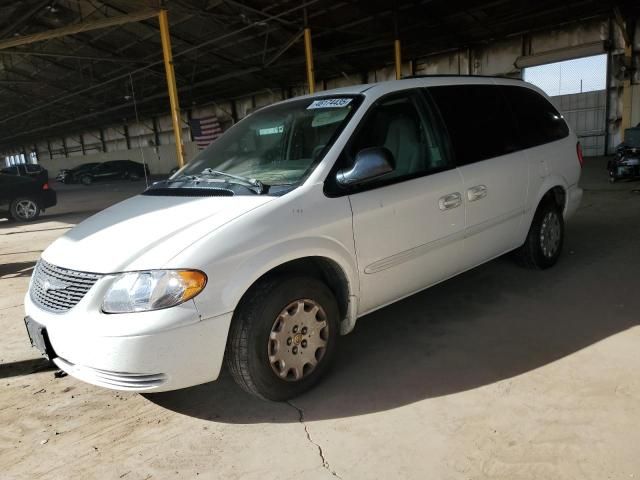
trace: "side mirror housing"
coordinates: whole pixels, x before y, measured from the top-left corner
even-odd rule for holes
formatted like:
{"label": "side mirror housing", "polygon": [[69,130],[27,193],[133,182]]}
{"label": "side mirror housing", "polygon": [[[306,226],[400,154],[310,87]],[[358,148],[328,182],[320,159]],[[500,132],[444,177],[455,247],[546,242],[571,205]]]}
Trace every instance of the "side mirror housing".
{"label": "side mirror housing", "polygon": [[337,183],[343,186],[349,186],[359,183],[363,183],[374,180],[394,170],[395,166],[393,155],[387,147],[369,147],[358,152],[352,167],[342,169],[337,172]]}

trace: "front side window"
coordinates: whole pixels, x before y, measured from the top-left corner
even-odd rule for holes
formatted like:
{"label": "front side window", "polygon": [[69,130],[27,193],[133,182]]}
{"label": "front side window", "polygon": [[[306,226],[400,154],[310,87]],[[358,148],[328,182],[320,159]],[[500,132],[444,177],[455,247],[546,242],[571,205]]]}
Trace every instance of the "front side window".
{"label": "front side window", "polygon": [[184,169],[177,173],[175,178],[191,175],[212,177],[231,183],[242,179],[261,182],[267,192],[297,185],[302,182],[319,162],[349,120],[361,101],[360,96],[339,96],[335,97],[321,97],[292,101],[259,110],[238,123],[193,159]]}
{"label": "front side window", "polygon": [[391,151],[395,164],[394,170],[379,179],[384,184],[396,179],[417,176],[439,171],[447,167],[447,157],[443,149],[443,144],[433,123],[423,108],[421,97],[415,92],[408,92],[384,97],[373,105],[357,130],[356,136],[348,145],[342,155],[342,163],[345,167],[353,162],[358,152],[366,148],[375,147],[384,147]]}
{"label": "front side window", "polygon": [[492,85],[457,85],[432,87],[427,90],[437,105],[445,123],[455,155],[456,163],[460,166],[511,153],[518,149],[518,141],[512,113],[505,99],[500,87]]}

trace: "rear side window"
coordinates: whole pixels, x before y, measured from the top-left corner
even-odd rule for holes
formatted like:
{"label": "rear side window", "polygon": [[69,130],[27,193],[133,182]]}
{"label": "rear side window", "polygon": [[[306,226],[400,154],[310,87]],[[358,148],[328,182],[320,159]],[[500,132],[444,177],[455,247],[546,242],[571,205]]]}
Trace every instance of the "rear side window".
{"label": "rear side window", "polygon": [[455,156],[457,165],[464,165],[514,152],[518,149],[518,141],[512,113],[499,86],[489,85],[457,85],[454,86],[430,87],[428,91],[438,107],[447,129]]}
{"label": "rear side window", "polygon": [[569,130],[562,116],[548,100],[537,92],[528,88],[513,86],[500,86],[516,117],[522,148],[528,148],[562,139],[569,135]]}

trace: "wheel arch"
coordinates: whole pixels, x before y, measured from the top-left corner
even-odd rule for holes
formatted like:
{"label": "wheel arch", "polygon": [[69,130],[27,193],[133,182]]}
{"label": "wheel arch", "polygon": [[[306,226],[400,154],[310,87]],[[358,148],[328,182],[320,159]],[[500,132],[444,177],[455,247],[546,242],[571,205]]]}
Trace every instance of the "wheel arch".
{"label": "wheel arch", "polygon": [[520,239],[524,242],[537,210],[544,201],[552,201],[560,208],[563,213],[563,217],[566,215],[568,203],[568,190],[567,185],[563,178],[558,176],[548,177],[538,191],[536,195],[529,204],[524,213],[524,220],[521,226]]}
{"label": "wheel arch", "polygon": [[557,186],[552,187],[543,194],[538,203],[539,206],[543,202],[549,201],[553,203],[563,212],[565,211],[567,203],[567,193],[564,187],[560,185],[555,185]]}
{"label": "wheel arch", "polygon": [[566,182],[560,177],[548,177],[539,190],[529,216],[532,218],[541,203],[545,201],[553,201],[564,214],[566,212],[568,199],[567,192],[568,190]]}
{"label": "wheel arch", "polygon": [[341,321],[341,334],[345,334],[351,331],[355,325],[357,300],[354,290],[354,286],[343,266],[337,261],[327,256],[319,255],[308,255],[289,259],[269,268],[258,276],[245,291],[237,303],[240,304],[262,282],[279,275],[299,275],[310,276],[324,282],[334,295],[338,304]]}

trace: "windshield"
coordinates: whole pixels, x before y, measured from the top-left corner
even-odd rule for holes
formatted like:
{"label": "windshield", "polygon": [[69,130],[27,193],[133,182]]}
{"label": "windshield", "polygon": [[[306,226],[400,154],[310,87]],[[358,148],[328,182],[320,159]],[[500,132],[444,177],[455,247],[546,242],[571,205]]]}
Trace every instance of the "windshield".
{"label": "windshield", "polygon": [[[334,97],[321,97],[287,102],[262,109],[252,114],[234,126],[199,154],[180,171],[175,174],[174,179],[186,175],[198,175],[214,172],[221,174],[230,174],[241,178],[255,180],[269,186],[288,185],[297,185],[313,170],[334,141],[360,102],[360,98],[352,96],[336,96]],[[226,179],[232,182],[233,178],[229,175]]]}

